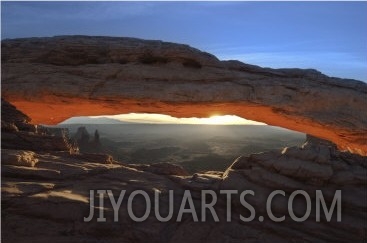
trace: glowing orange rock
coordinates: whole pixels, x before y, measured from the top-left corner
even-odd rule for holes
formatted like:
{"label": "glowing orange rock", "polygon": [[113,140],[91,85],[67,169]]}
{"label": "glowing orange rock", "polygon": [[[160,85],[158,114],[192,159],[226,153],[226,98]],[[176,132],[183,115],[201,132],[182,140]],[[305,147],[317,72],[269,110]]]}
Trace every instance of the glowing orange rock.
{"label": "glowing orange rock", "polygon": [[334,78],[328,77],[314,70],[260,68],[235,61],[219,61],[216,57],[185,45],[127,38],[66,36],[62,37],[6,40],[2,42],[2,96],[32,118],[32,123],[55,124],[73,116],[94,115],[110,115],[135,112],[167,114],[177,117],[205,117],[222,114],[236,115],[245,118],[310,134],[336,143],[341,150],[346,150],[363,155],[367,155],[367,84],[359,81]]}

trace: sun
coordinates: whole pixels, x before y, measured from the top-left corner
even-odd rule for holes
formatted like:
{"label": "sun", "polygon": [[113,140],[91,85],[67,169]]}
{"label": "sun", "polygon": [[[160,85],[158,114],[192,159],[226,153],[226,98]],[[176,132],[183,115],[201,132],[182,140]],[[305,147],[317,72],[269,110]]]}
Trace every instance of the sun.
{"label": "sun", "polygon": [[217,116],[212,116],[206,119],[206,121],[209,123],[207,124],[217,125],[230,124],[234,124],[239,121],[238,120],[236,116],[226,115],[222,116],[216,115]]}
{"label": "sun", "polygon": [[203,124],[214,125],[245,125],[243,124],[250,125],[263,125],[263,123],[260,123],[255,121],[247,120],[237,116],[233,115],[215,115],[208,118],[203,118],[201,119],[203,123]]}
{"label": "sun", "polygon": [[[137,123],[164,124],[178,124],[217,125],[267,125],[264,123],[258,122],[250,120],[245,119],[235,115],[214,115],[210,117],[204,118],[190,117],[192,118],[178,118],[167,115],[159,114],[135,113],[129,113],[131,114],[126,114],[107,116],[101,116],[103,117],[115,119],[122,121],[129,122]],[[99,118],[98,117],[89,117],[92,118]]]}

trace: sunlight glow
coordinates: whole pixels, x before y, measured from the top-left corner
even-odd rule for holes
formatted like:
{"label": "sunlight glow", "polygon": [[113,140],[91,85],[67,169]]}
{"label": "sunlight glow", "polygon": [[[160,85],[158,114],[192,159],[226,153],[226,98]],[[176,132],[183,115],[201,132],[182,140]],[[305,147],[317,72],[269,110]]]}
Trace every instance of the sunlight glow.
{"label": "sunlight glow", "polygon": [[195,124],[218,125],[267,125],[264,123],[249,120],[233,115],[221,115],[223,116],[218,115],[212,116],[208,118],[198,118],[194,117],[190,118],[178,118],[167,115],[159,114],[137,113],[131,113],[127,114],[116,115],[102,116],[91,116],[88,118],[106,118],[118,120],[124,122],[142,123],[159,124]]}

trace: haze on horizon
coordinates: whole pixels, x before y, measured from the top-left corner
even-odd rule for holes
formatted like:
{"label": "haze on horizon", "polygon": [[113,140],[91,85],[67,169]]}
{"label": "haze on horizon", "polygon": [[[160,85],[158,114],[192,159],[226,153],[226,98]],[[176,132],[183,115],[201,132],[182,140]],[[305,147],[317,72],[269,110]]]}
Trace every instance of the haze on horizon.
{"label": "haze on horizon", "polygon": [[267,125],[267,124],[260,122],[249,120],[233,115],[214,115],[210,117],[206,118],[199,118],[195,117],[187,118],[178,118],[167,115],[161,114],[139,113],[128,113],[130,114],[110,115],[100,116],[78,117],[73,117],[66,120],[59,124],[109,124],[109,123],[113,124],[121,122],[122,123],[130,123],[153,124],[182,124],[213,125]]}
{"label": "haze on horizon", "polygon": [[187,44],[215,55],[221,60],[236,59],[246,63],[267,67],[278,68],[296,67],[316,69],[329,76],[355,79],[367,82],[367,2],[102,2],[7,2],[1,1],[1,38],[39,37],[61,35],[89,35],[134,37],[146,39],[154,39]]}

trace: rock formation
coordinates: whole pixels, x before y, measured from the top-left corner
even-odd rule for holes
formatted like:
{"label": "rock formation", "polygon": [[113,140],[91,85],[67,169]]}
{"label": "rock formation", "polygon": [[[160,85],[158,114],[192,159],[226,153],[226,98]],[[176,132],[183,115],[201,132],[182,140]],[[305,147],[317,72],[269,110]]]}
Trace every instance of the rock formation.
{"label": "rock formation", "polygon": [[[286,148],[275,152],[267,152],[239,158],[224,172],[212,171],[190,175],[179,166],[165,163],[150,165],[128,165],[117,162],[107,155],[71,154],[67,147],[57,147],[49,151],[39,143],[37,151],[28,146],[29,151],[24,150],[23,143],[19,143],[19,148],[2,149],[1,169],[2,173],[2,242],[27,242],[37,236],[37,242],[148,242],[232,242],[290,242],[294,241],[311,242],[364,242],[367,238],[367,164],[366,157],[339,151],[333,143],[309,136],[303,146]],[[249,212],[240,205],[238,197],[233,196],[228,203],[226,197],[219,197],[215,209],[220,221],[216,222],[209,215],[206,222],[195,222],[190,214],[185,214],[181,222],[176,222],[177,211],[174,211],[173,219],[168,222],[160,222],[156,219],[152,210],[148,218],[142,222],[133,222],[128,215],[125,198],[118,213],[118,222],[113,222],[114,212],[111,204],[105,199],[104,212],[108,222],[97,222],[97,208],[95,218],[89,222],[84,222],[83,218],[89,215],[90,190],[102,190],[106,189],[114,190],[116,199],[120,190],[126,190],[126,198],[135,190],[144,190],[152,199],[156,191],[160,192],[160,211],[167,216],[170,189],[175,193],[173,204],[175,209],[179,209],[185,190],[190,190],[196,211],[201,215],[201,190],[212,190],[219,195],[219,190],[254,190],[256,197],[246,197],[247,201],[256,208],[256,216],[261,215],[265,216],[265,199],[273,190],[284,190],[287,196],[274,199],[272,206],[275,215],[286,215],[286,221],[279,223],[273,222],[266,217],[262,223],[256,220],[247,223],[240,221],[239,216]],[[342,219],[340,223],[334,219],[326,223],[325,216],[321,216],[321,222],[316,222],[314,206],[309,219],[301,223],[290,220],[287,211],[287,203],[290,193],[298,189],[306,190],[314,203],[316,190],[322,190],[326,203],[329,209],[336,189],[342,192]],[[32,127],[27,117],[4,100],[1,107],[7,111],[2,114],[3,133],[15,134],[11,138],[2,136],[2,144],[18,144],[17,134],[21,132],[19,123],[26,123],[25,127]],[[145,210],[143,199],[136,197],[134,201],[134,210],[137,215],[142,215]],[[295,214],[303,216],[306,206],[296,199],[294,205]],[[231,205],[231,223],[227,222],[226,203]],[[42,132],[39,136],[48,140],[50,135]],[[95,203],[100,199],[95,195]]]}
{"label": "rock formation", "polygon": [[90,137],[90,136],[86,128],[87,127],[81,126],[83,127],[79,127],[76,133],[73,137],[74,140],[78,143],[79,147],[89,143]]}
{"label": "rock formation", "polygon": [[80,151],[80,152],[87,153],[103,153],[108,151],[102,146],[102,145],[100,141],[98,130],[95,130],[95,132],[93,137],[92,139],[86,127],[82,126],[78,128],[77,132],[73,135],[72,139],[78,147]]}
{"label": "rock formation", "polygon": [[[359,156],[367,153],[366,128],[367,120],[366,113],[367,85],[361,82],[328,77],[314,70],[260,68],[235,61],[220,61],[213,56],[185,45],[128,38],[62,36],[50,38],[33,38],[2,41],[2,94],[10,103],[2,99],[1,135],[2,149],[2,242],[27,242],[37,236],[37,242],[173,242],[278,242],[282,241],[327,242],[364,242],[367,238],[367,157]],[[231,114],[307,133],[305,145],[238,158],[226,171],[211,171],[189,175],[181,166],[164,163],[149,165],[129,165],[116,161],[107,154],[82,154],[68,139],[64,130],[57,130],[33,124],[54,124],[72,116],[128,113],[126,112],[151,112],[168,114],[179,117],[206,116],[216,114]],[[90,190],[126,190],[126,198],[135,190],[144,190],[152,199],[158,191],[160,209],[166,216],[169,206],[169,190],[175,192],[173,221],[159,222],[151,211],[148,219],[140,223],[132,221],[127,212],[127,199],[124,200],[118,213],[119,221],[113,222],[114,214],[112,205],[106,200],[103,209],[108,222],[84,221],[89,212]],[[211,216],[204,222],[195,222],[189,214],[185,214],[181,222],[175,221],[185,190],[190,190],[196,211],[201,215],[201,191],[212,190],[219,195],[220,190],[253,190],[256,196],[245,198],[256,210],[256,219],[247,223],[241,221],[239,215],[248,215],[249,211],[241,205],[237,194],[230,199],[220,196],[215,206],[220,222],[215,222]],[[301,223],[291,221],[287,205],[294,190],[305,190],[314,203],[317,190],[321,190],[329,209],[337,189],[341,191],[342,219],[340,223],[334,216],[328,223],[325,214],[317,223],[313,202],[309,219]],[[271,208],[275,216],[286,215],[285,222],[277,223],[267,218],[265,211],[266,199],[273,190],[284,190],[285,196],[275,197]],[[306,205],[300,196],[294,199],[294,213],[299,216],[305,214]],[[134,202],[135,214],[142,215],[145,209],[143,199],[137,197]],[[231,205],[231,223],[227,222],[227,204]],[[258,216],[264,216],[264,223]],[[95,203],[99,200],[94,194]],[[349,150],[354,154],[340,150]]]}
{"label": "rock formation", "polygon": [[37,151],[66,151],[73,152],[74,148],[70,142],[65,129],[50,128],[34,125],[29,122],[30,118],[18,110],[8,102],[2,99],[1,102],[2,121],[1,119],[1,149],[17,149]]}
{"label": "rock formation", "polygon": [[363,155],[367,155],[367,86],[364,82],[329,77],[315,70],[261,68],[236,61],[220,61],[212,55],[187,46],[159,41],[151,41],[129,38],[73,36],[60,36],[49,38],[34,38],[2,40],[2,96],[14,104],[37,124],[55,124],[73,116],[117,114],[133,112],[148,112],[166,114],[178,117],[205,117],[216,114],[230,114],[310,134],[334,142],[340,149]]}

